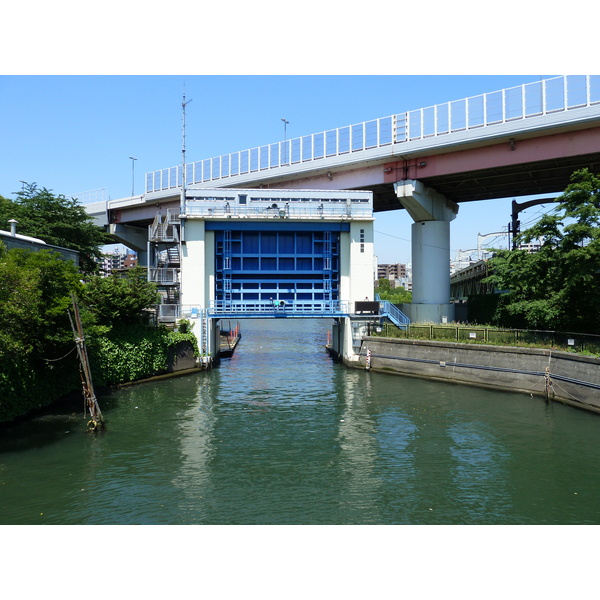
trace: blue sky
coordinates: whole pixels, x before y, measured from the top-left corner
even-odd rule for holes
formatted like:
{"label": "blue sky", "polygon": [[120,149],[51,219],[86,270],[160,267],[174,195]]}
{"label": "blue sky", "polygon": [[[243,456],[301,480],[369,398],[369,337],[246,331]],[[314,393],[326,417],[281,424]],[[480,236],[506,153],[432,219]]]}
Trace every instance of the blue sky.
{"label": "blue sky", "polygon": [[[24,180],[66,195],[104,188],[112,199],[132,194],[132,156],[136,157],[134,185],[136,194],[144,190],[145,172],[181,164],[181,94],[192,100],[187,109],[187,160],[193,161],[283,140],[283,118],[289,121],[287,137],[297,137],[538,80],[542,73],[594,73],[595,36],[582,34],[582,23],[575,10],[557,19],[553,11],[540,11],[539,6],[508,0],[499,10],[482,12],[481,3],[469,0],[434,7],[424,15],[418,8],[401,10],[396,2],[375,0],[358,11],[347,11],[347,4],[336,1],[282,5],[269,0],[220,6],[184,2],[165,8],[133,0],[104,3],[102,9],[79,14],[73,1],[61,0],[32,9],[25,3],[14,3],[5,9],[4,49],[0,62],[0,194],[11,199]],[[463,204],[451,228],[451,253],[477,247],[477,234],[503,230],[511,217],[509,200]],[[410,219],[404,210],[377,216],[375,250],[381,262],[410,262]],[[537,207],[522,215],[523,224],[541,210]]]}
{"label": "blue sky", "polygon": [[[144,190],[145,172],[181,164],[182,95],[191,100],[186,111],[186,156],[190,162],[284,139],[283,118],[287,119],[287,138],[309,134],[538,80],[540,75],[446,76],[354,76],[300,75],[278,76],[261,75],[109,76],[0,75],[0,127],[5,143],[0,146],[0,194],[12,199],[24,180],[66,195],[104,188],[112,199],[130,196],[133,185],[137,194]],[[452,257],[459,250],[477,248],[477,235],[504,230],[510,218],[511,199],[463,204],[451,228]],[[377,215],[375,249],[380,262],[410,262],[410,219],[404,210]],[[522,220],[540,212],[538,206],[525,214]],[[137,158],[133,172],[130,156]],[[486,243],[498,244],[500,240],[487,239]]]}

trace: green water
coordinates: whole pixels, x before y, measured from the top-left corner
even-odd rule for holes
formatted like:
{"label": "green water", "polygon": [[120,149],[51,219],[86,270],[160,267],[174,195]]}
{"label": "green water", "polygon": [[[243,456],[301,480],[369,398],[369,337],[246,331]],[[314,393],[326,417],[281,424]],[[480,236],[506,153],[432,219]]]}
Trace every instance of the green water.
{"label": "green water", "polygon": [[600,416],[536,398],[349,369],[332,361],[323,349],[330,320],[241,321],[243,337],[235,355],[211,371],[127,388],[99,399],[108,430],[98,435],[86,434],[81,402],[0,431],[0,524],[598,524],[600,520]]}

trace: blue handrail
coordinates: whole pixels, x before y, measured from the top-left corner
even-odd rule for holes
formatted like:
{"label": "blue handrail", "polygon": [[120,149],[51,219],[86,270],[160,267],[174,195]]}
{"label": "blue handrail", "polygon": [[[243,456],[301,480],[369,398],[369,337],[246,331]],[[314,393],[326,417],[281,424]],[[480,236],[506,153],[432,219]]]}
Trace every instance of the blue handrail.
{"label": "blue handrail", "polygon": [[387,318],[395,325],[400,328],[406,328],[410,323],[410,319],[392,303],[384,300],[380,300],[380,312],[381,316]]}

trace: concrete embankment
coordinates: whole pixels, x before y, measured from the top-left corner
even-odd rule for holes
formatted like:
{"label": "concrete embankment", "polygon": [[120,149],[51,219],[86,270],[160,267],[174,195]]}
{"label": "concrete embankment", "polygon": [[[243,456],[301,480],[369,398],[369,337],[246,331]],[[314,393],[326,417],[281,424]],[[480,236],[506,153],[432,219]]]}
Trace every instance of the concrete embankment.
{"label": "concrete embankment", "polygon": [[362,344],[359,364],[374,371],[453,382],[462,384],[544,396],[575,406],[600,413],[600,359],[551,350],[492,346],[450,342],[364,337]]}

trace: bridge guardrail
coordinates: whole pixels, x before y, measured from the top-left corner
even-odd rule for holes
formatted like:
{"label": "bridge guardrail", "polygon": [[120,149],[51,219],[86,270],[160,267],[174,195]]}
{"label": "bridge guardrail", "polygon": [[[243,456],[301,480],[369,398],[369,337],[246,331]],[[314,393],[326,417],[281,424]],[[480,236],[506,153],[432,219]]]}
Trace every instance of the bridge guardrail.
{"label": "bridge guardrail", "polygon": [[326,219],[333,219],[338,220],[342,217],[361,219],[368,219],[373,217],[373,210],[347,205],[337,207],[327,206],[322,207],[316,206],[304,207],[300,206],[262,207],[241,207],[237,206],[229,207],[217,206],[211,207],[196,205],[188,200],[185,207],[185,217],[215,218],[235,218],[239,217],[248,218],[263,218]]}
{"label": "bridge guardrail", "polygon": [[276,301],[229,302],[223,301],[212,301],[208,310],[209,315],[229,314],[233,313],[237,314],[260,315],[280,315],[287,314],[291,315],[324,314],[348,314],[351,303],[343,301],[308,302],[296,301]]}
{"label": "bridge guardrail", "polygon": [[[415,110],[318,133],[282,141],[186,164],[186,184],[204,183],[265,170],[320,160],[427,138],[436,138],[456,132],[488,127],[509,122],[585,108],[600,103],[600,75],[565,75]],[[183,165],[146,173],[146,192],[155,192],[182,187]]]}

